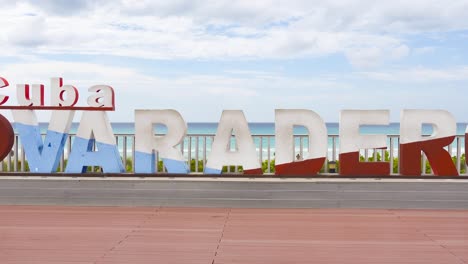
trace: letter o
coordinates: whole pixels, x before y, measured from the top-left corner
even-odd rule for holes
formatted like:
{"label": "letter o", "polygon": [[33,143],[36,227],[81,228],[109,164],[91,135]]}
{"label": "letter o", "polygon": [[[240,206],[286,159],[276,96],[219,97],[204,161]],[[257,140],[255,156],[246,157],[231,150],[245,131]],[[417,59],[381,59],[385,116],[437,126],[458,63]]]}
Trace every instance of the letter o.
{"label": "letter o", "polygon": [[3,160],[10,152],[13,146],[14,142],[14,132],[10,122],[4,116],[0,114],[0,160]]}

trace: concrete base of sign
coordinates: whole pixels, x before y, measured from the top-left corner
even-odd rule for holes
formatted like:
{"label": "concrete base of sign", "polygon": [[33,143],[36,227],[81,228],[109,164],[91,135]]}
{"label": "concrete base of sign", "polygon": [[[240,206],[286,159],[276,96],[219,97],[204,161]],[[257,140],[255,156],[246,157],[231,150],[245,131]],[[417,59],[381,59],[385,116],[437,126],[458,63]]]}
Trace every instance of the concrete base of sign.
{"label": "concrete base of sign", "polygon": [[397,209],[407,208],[420,209],[468,209],[468,179],[441,179],[437,177],[430,179],[396,179],[362,178],[358,179],[344,178],[249,178],[220,177],[216,178],[191,176],[185,177],[156,177],[152,178],[138,177],[106,177],[34,176],[8,176],[4,174],[0,177],[0,205],[80,205],[103,206],[173,206],[196,207],[268,208],[374,208]]}

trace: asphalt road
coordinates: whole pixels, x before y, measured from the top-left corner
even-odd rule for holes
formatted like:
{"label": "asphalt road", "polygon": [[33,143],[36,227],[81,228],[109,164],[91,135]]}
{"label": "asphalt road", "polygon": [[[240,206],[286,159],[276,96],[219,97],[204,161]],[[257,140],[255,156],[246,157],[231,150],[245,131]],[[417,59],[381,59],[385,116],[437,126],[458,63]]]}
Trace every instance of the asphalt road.
{"label": "asphalt road", "polygon": [[79,205],[102,206],[157,206],[202,207],[261,208],[353,208],[412,209],[468,209],[468,180],[390,180],[368,179],[234,179],[218,179],[162,178],[154,179],[132,178],[71,178],[1,177],[0,182],[0,205]]}

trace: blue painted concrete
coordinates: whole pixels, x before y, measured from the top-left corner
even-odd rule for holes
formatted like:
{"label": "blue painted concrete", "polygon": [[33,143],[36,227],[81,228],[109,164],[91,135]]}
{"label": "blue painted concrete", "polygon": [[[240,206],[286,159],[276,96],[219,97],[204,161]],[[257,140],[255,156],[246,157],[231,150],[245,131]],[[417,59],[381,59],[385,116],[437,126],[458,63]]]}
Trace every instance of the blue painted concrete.
{"label": "blue painted concrete", "polygon": [[22,143],[28,163],[31,172],[44,173],[51,173],[56,172],[59,164],[60,158],[66,142],[68,134],[48,130],[43,143],[39,126],[20,124],[22,123],[16,123],[15,125]]}
{"label": "blue painted concrete", "polygon": [[134,169],[135,173],[155,173],[156,171],[155,162],[155,158],[156,158],[154,153],[147,153],[136,151],[135,152],[135,167]]}
{"label": "blue painted concrete", "polygon": [[[155,161],[156,157],[154,153],[151,154],[137,151],[135,153],[135,173],[156,173],[156,163]],[[168,173],[180,174],[189,173],[189,169],[185,161],[170,159],[163,158],[162,160],[165,167]]]}
{"label": "blue painted concrete", "polygon": [[215,169],[211,168],[205,168],[204,170],[204,174],[221,174],[222,170]]}
{"label": "blue painted concrete", "polygon": [[86,172],[88,166],[100,166],[105,173],[121,173],[125,171],[117,146],[114,144],[108,144],[96,142],[97,151],[91,150],[95,139],[87,139],[79,137],[75,137],[66,169],[66,173],[82,173]]}
{"label": "blue painted concrete", "polygon": [[163,161],[163,163],[168,173],[172,173],[185,174],[190,172],[188,167],[185,161],[176,160],[170,159],[162,159]]}

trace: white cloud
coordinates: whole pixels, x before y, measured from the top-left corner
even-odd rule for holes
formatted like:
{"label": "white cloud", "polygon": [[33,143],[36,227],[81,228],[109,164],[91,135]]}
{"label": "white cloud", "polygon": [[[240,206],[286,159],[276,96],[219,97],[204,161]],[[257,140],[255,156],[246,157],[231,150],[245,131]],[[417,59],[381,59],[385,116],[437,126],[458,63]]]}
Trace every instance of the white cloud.
{"label": "white cloud", "polygon": [[400,45],[391,50],[390,58],[396,60],[394,59],[398,59],[406,57],[408,54],[409,56],[410,51],[409,47],[405,45]]}
{"label": "white cloud", "polygon": [[431,46],[426,46],[424,47],[416,48],[413,50],[414,54],[421,55],[429,54],[434,52],[436,49],[435,47]]}
{"label": "white cloud", "polygon": [[[459,91],[461,85],[450,85],[451,82],[468,81],[468,67],[456,67],[444,70],[427,68],[399,69],[384,71],[368,71],[355,74],[332,74],[302,77],[293,77],[285,75],[280,71],[275,72],[255,71],[228,71],[224,74],[191,74],[167,77],[147,75],[128,67],[121,67],[88,63],[39,60],[28,63],[15,63],[0,66],[0,71],[13,87],[2,88],[0,93],[12,96],[10,105],[15,105],[16,98],[14,85],[20,83],[44,83],[46,90],[46,104],[49,100],[50,77],[63,77],[66,84],[76,85],[80,92],[80,100],[78,105],[86,105],[87,89],[94,84],[109,84],[116,90],[116,112],[110,114],[111,120],[120,121],[133,121],[134,109],[177,109],[189,122],[202,121],[216,121],[223,109],[243,109],[249,121],[273,121],[275,108],[313,109],[323,116],[329,122],[337,120],[341,109],[349,108],[360,109],[392,109],[394,120],[398,120],[398,112],[405,107],[425,107],[437,101],[437,107],[453,111],[463,121],[464,111],[459,110],[464,97],[452,97],[453,93]],[[39,113],[40,121],[48,121],[48,114]]]}
{"label": "white cloud", "polygon": [[375,80],[390,82],[404,82],[408,83],[413,82],[424,83],[441,82],[464,81],[468,81],[468,66],[460,66],[458,67],[454,67],[442,69],[438,69],[423,67],[416,67],[412,68],[398,69],[379,71],[370,71],[360,72],[361,75],[367,78]]}
{"label": "white cloud", "polygon": [[[0,67],[0,73],[12,83],[44,83],[48,89],[50,77],[62,76],[67,84],[75,84],[82,94],[80,104],[84,106],[88,87],[95,84],[109,84],[117,90],[117,111],[114,115],[118,121],[133,121],[133,108],[173,108],[179,110],[188,121],[215,121],[223,109],[244,109],[249,120],[260,121],[272,121],[274,108],[301,108],[323,110],[327,121],[335,121],[341,108],[390,108],[396,111],[406,106],[424,107],[437,99],[438,107],[455,108],[454,100],[462,101],[461,97],[454,97],[445,92],[463,88],[468,78],[468,68],[464,66],[453,66],[442,69],[427,67],[404,68],[393,62],[403,59],[410,54],[428,54],[436,48],[431,46],[413,47],[414,39],[421,35],[442,36],[452,31],[468,29],[468,1],[455,0],[448,3],[430,0],[398,1],[347,1],[339,0],[317,1],[293,0],[286,1],[187,1],[183,0],[167,1],[109,1],[41,1],[0,1],[2,8],[0,15],[0,47],[5,58]],[[290,69],[315,62],[306,59],[341,54],[358,70],[357,74],[331,60],[325,71],[312,69],[290,73]],[[150,59],[185,60],[191,62],[179,68],[160,71],[149,69],[149,65],[160,65]],[[198,60],[223,60],[220,74],[206,73],[205,69],[192,69],[190,65],[198,66]],[[104,60],[113,62],[114,66],[74,61],[83,54],[109,55],[114,57],[98,57],[92,61]],[[147,72],[170,72],[170,77],[139,72],[138,68]],[[121,55],[145,60],[119,59]],[[14,88],[1,90],[14,96]],[[392,62],[393,68],[385,69],[386,62]],[[135,68],[125,65],[126,62],[137,63]],[[240,69],[237,65],[248,65],[248,70]]]}
{"label": "white cloud", "polygon": [[[25,83],[30,84],[45,84],[46,105],[49,101],[50,77],[64,77],[64,83],[73,85],[80,91],[80,99],[78,105],[86,106],[86,100],[89,94],[87,90],[91,85],[104,84],[112,86],[116,93],[116,111],[113,115],[119,120],[133,120],[133,109],[156,109],[173,108],[179,110],[191,121],[214,121],[212,116],[219,116],[213,111],[220,111],[224,109],[243,109],[251,113],[251,117],[257,120],[262,120],[266,112],[270,113],[276,107],[308,107],[325,102],[330,95],[338,90],[342,93],[348,93],[352,92],[351,86],[347,83],[334,80],[326,76],[322,77],[297,78],[285,76],[279,73],[257,72],[230,72],[226,75],[192,74],[170,78],[150,76],[146,75],[127,67],[118,67],[87,63],[48,61],[43,60],[27,63],[14,63],[7,66],[0,66],[0,72],[10,83],[10,87],[2,89],[1,93],[12,97],[7,105],[16,105],[15,84]],[[38,116],[45,120],[43,115]],[[302,98],[297,101],[296,97]]]}
{"label": "white cloud", "polygon": [[[7,5],[0,12],[0,23],[9,35],[3,38],[3,49],[18,54],[29,52],[35,54],[63,53],[68,54],[101,54],[142,58],[185,59],[201,59],[289,58],[323,56],[331,54],[342,53],[357,67],[375,66],[382,62],[403,58],[409,53],[409,48],[401,34],[468,29],[468,22],[465,18],[468,8],[466,1],[453,1],[449,4],[436,1],[377,2],[373,1],[290,1],[286,4],[282,1],[233,1],[199,2],[179,0],[175,1],[132,1],[124,0],[119,3],[114,1],[47,1],[39,5],[34,2],[23,1],[13,5]],[[19,45],[33,46],[38,48],[25,51]]]}
{"label": "white cloud", "polygon": [[15,46],[21,46],[29,48],[33,48],[42,44],[46,43],[45,34],[44,36],[45,28],[45,19],[42,17],[27,15],[29,16],[23,16],[18,19],[14,19],[15,27],[10,29],[7,34],[8,41]]}
{"label": "white cloud", "polygon": [[357,67],[366,68],[378,65],[381,62],[380,59],[382,57],[382,53],[381,49],[374,47],[370,47],[372,48],[360,49],[354,49],[347,52],[346,55],[348,59],[351,63],[352,64]]}

